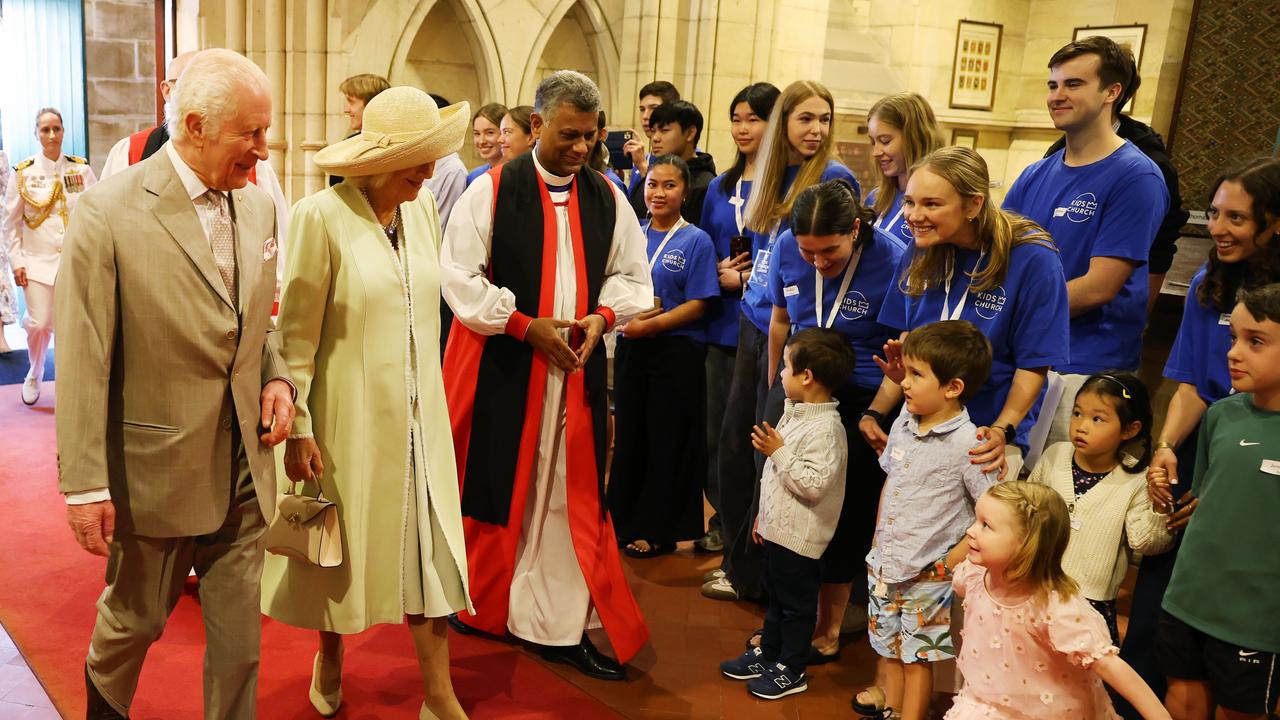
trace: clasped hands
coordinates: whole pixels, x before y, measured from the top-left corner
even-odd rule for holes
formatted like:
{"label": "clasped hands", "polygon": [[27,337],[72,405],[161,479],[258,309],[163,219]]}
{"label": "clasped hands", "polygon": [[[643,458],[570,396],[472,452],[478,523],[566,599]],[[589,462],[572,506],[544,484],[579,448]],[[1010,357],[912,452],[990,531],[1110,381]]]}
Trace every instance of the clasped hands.
{"label": "clasped hands", "polygon": [[[523,339],[551,363],[566,373],[578,371],[584,367],[606,329],[606,319],[598,314],[591,314],[579,320],[563,320],[555,318],[537,318],[531,321]],[[561,330],[580,328],[585,333],[576,350],[564,339]]]}
{"label": "clasped hands", "polygon": [[[116,521],[116,511],[111,500],[89,503],[67,505],[67,520],[79,545],[90,554],[106,557],[113,538]],[[292,387],[284,380],[275,379],[268,382],[261,391],[260,441],[267,447],[274,447],[290,435],[295,412]]]}

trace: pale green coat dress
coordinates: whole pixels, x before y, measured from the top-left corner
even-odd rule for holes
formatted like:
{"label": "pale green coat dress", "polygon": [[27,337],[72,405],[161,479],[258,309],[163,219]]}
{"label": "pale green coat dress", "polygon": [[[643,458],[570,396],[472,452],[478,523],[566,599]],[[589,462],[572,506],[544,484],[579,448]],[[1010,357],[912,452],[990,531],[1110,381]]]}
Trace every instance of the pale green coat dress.
{"label": "pale green coat dress", "polygon": [[[438,352],[440,295],[438,255],[441,233],[435,202],[425,186],[417,201],[401,205],[400,252],[394,250],[359,190],[345,182],[299,201],[293,209],[279,323],[282,353],[298,391],[293,437],[315,436],[324,466],[323,493],[338,505],[345,555],[339,568],[322,568],[268,554],[263,571],[262,612],[280,621],[303,628],[354,634],[378,623],[403,623],[406,613],[438,617],[470,607],[457,475]],[[282,445],[278,457],[280,483],[286,484]]]}

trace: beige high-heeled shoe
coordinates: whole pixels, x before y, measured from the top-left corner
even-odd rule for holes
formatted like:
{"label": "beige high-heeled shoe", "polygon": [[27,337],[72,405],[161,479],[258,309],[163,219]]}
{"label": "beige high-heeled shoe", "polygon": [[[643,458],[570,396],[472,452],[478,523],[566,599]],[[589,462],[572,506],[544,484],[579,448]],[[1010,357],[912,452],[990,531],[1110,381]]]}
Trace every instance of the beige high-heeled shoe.
{"label": "beige high-heeled shoe", "polygon": [[431,711],[424,702],[420,710],[419,716],[419,720],[440,720],[438,716]]}
{"label": "beige high-heeled shoe", "polygon": [[320,675],[322,667],[321,654],[317,652],[313,665],[313,673],[309,691],[310,702],[320,715],[327,718],[336,715],[342,703],[341,682],[341,664],[337,669],[337,675],[338,689],[329,694],[322,693],[318,687],[321,679]]}

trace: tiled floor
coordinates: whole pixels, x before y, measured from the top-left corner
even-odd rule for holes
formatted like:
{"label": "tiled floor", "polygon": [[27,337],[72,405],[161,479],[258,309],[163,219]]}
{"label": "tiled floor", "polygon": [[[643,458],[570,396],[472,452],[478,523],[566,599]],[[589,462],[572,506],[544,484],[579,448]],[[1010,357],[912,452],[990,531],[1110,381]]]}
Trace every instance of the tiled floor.
{"label": "tiled floor", "polygon": [[30,670],[8,634],[0,626],[0,720],[58,720],[62,717],[55,709],[44,689]]}

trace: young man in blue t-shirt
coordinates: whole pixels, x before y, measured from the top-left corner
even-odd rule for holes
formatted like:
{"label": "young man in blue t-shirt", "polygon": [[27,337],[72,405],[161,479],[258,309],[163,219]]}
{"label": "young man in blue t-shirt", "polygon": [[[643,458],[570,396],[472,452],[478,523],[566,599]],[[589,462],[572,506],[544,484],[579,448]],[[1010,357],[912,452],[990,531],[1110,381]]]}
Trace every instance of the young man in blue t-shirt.
{"label": "young man in blue t-shirt", "polygon": [[1067,441],[1072,399],[1087,375],[1113,368],[1136,370],[1140,362],[1141,338],[1146,316],[1149,249],[1168,207],[1169,194],[1159,167],[1131,143],[1117,136],[1113,124],[1113,107],[1124,95],[1124,88],[1136,70],[1131,53],[1106,37],[1096,36],[1066,45],[1050,58],[1047,104],[1054,126],[1067,135],[1064,149],[1029,166],[1014,183],[1004,201],[1004,208],[1025,215],[1049,231],[1059,249],[1067,281],[1070,316],[1070,363],[1056,368],[1067,382],[1047,442]]}

